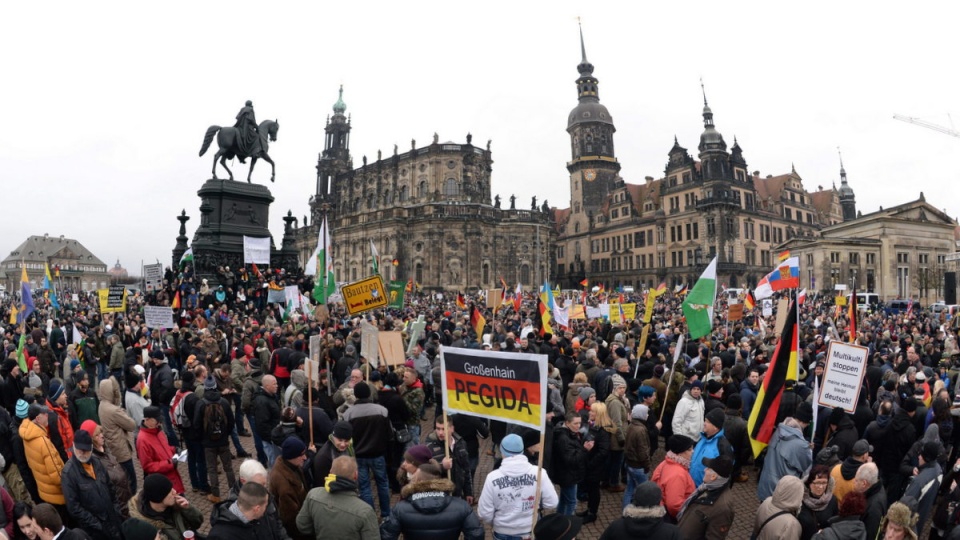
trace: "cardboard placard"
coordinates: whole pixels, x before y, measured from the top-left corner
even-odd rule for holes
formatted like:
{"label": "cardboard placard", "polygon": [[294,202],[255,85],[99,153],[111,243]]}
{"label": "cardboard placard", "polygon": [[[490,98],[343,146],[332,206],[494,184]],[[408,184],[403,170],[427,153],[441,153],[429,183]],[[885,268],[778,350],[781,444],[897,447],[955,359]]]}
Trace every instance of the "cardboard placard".
{"label": "cardboard placard", "polygon": [[728,306],[728,317],[727,317],[729,321],[737,321],[742,320],[743,316],[743,304],[733,304]]}
{"label": "cardboard placard", "polygon": [[394,366],[403,365],[405,361],[402,332],[396,331],[385,331],[379,333],[379,343],[381,360],[389,366]]}
{"label": "cardboard placard", "polygon": [[782,334],[783,329],[787,321],[786,320],[789,315],[789,299],[785,298],[781,298],[777,305],[777,316],[775,328],[775,334],[779,335]]}
{"label": "cardboard placard", "polygon": [[360,355],[367,360],[370,365],[375,368],[379,366],[379,331],[378,327],[365,321],[361,321],[361,336]]}
{"label": "cardboard placard", "polygon": [[818,403],[823,406],[834,408],[838,407],[852,414],[855,409],[860,392],[869,352],[866,347],[832,340],[829,345],[825,359],[826,363]]}
{"label": "cardboard placard", "polygon": [[143,306],[145,322],[148,328],[165,328],[163,329],[173,328],[174,324],[173,319],[173,311],[171,307],[165,306],[149,306]]}

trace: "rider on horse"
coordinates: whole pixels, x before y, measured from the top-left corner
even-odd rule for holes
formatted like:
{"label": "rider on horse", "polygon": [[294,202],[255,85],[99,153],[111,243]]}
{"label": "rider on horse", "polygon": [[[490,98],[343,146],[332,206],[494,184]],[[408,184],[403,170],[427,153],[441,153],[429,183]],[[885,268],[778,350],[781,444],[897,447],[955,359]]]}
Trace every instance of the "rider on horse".
{"label": "rider on horse", "polygon": [[239,133],[239,138],[237,142],[238,150],[238,156],[240,163],[245,163],[245,157],[256,155],[260,149],[258,128],[255,117],[252,101],[248,100],[245,105],[236,116],[236,122],[234,127],[238,129]]}

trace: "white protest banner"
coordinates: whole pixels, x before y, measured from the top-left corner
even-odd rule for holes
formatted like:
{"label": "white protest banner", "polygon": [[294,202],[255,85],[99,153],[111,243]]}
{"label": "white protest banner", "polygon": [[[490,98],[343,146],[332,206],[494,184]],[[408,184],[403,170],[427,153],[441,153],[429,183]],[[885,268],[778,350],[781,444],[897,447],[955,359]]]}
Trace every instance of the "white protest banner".
{"label": "white protest banner", "polygon": [[609,318],[610,314],[610,304],[608,303],[601,303],[599,306],[600,316],[604,317],[605,318]]}
{"label": "white protest banner", "polygon": [[318,381],[319,377],[319,370],[321,346],[321,335],[314,335],[309,337],[309,355],[305,362],[305,371],[307,371],[311,381]]}
{"label": "white protest banner", "polygon": [[171,307],[159,306],[149,306],[143,306],[145,322],[148,328],[165,328],[163,329],[173,328],[173,311]]}
{"label": "white protest banner", "polygon": [[366,321],[361,321],[361,336],[360,355],[367,360],[370,365],[375,368],[379,366],[379,330],[375,325],[371,324]]}
{"label": "white protest banner", "polygon": [[867,364],[868,354],[868,348],[832,340],[827,350],[825,371],[818,401],[819,405],[835,408],[839,407],[852,414],[855,410]]}
{"label": "white protest banner", "polygon": [[244,260],[244,264],[270,264],[271,246],[271,237],[266,237],[260,238],[243,236]]}
{"label": "white protest banner", "polygon": [[268,291],[267,301],[270,303],[285,305],[286,301],[286,295],[284,289],[276,289],[270,288]]}
{"label": "white protest banner", "polygon": [[586,315],[587,319],[599,318],[602,316],[600,308],[596,307],[586,306]]}
{"label": "white protest banner", "polygon": [[163,265],[159,263],[144,266],[144,271],[145,287],[147,292],[153,292],[157,290],[161,287],[163,278]]}
{"label": "white protest banner", "polygon": [[762,317],[768,317],[772,316],[773,312],[773,307],[772,300],[769,299],[765,299],[761,301],[762,303]]}
{"label": "white protest banner", "polygon": [[290,307],[290,309],[298,309],[301,307],[300,298],[300,294],[298,286],[293,285],[291,286],[286,286],[284,289],[285,300],[284,301],[285,305]]}

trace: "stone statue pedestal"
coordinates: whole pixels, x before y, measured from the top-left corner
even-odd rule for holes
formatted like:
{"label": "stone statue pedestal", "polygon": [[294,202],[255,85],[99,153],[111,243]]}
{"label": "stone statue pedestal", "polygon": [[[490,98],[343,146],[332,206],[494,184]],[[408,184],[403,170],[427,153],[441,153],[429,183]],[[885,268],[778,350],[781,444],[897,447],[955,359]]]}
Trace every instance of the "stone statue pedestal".
{"label": "stone statue pedestal", "polygon": [[269,229],[269,208],[274,199],[267,186],[236,181],[211,179],[205,182],[196,194],[201,198],[200,213],[200,223],[194,235],[191,247],[193,251],[195,272],[198,279],[215,277],[219,266],[229,266],[234,272],[243,266],[243,236],[271,238],[271,267],[296,267],[297,259],[296,252],[288,253],[291,249],[278,250]]}

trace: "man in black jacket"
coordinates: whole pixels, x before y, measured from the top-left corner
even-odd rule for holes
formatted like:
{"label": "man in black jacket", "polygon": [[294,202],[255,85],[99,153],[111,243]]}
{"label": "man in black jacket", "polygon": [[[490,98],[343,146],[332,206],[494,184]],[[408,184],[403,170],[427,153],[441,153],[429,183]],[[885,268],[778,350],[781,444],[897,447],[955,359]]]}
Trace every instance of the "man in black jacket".
{"label": "man in black jacket", "polygon": [[371,400],[370,384],[358,383],[354,388],[356,403],[344,413],[343,419],[349,422],[353,428],[353,441],[358,469],[358,485],[361,499],[372,507],[374,507],[369,471],[373,469],[380,506],[380,516],[385,519],[390,515],[390,493],[385,458],[392,433],[387,409]]}
{"label": "man in black jacket", "polygon": [[[435,418],[435,432],[427,436],[425,443],[432,451],[435,459],[441,466],[444,471],[450,470],[455,487],[453,493],[454,497],[462,497],[472,505],[474,500],[473,491],[473,477],[470,473],[470,467],[466,441],[456,433],[449,416],[445,425],[443,415]],[[448,440],[450,449],[448,453],[444,448]]]}
{"label": "man in black jacket", "polygon": [[174,384],[174,379],[172,371],[166,360],[162,351],[153,349],[149,354],[153,365],[150,378],[150,390],[152,405],[160,408],[163,420],[164,431],[167,436],[169,444],[176,447],[180,447],[180,442],[172,426],[170,415],[169,405],[176,391]]}
{"label": "man in black jacket", "polygon": [[[210,521],[211,525],[217,524],[222,513],[230,512],[230,508],[237,501],[244,486],[249,483],[258,484],[266,489],[268,478],[268,472],[259,461],[252,459],[246,459],[240,466],[238,472],[238,482],[232,486],[228,494],[224,497],[222,502],[214,506],[211,512]],[[267,490],[268,498],[264,515],[251,527],[257,534],[256,538],[290,540],[290,536],[282,526],[276,506],[272,498]]]}
{"label": "man in black jacket", "polygon": [[203,398],[196,404],[193,419],[193,424],[199,433],[204,452],[208,484],[211,492],[207,499],[214,503],[221,502],[219,483],[218,460],[223,467],[226,475],[227,485],[233,485],[235,481],[232,464],[232,457],[229,446],[235,420],[232,409],[217,389],[217,384],[212,375],[205,378]]}
{"label": "man in black jacket", "polygon": [[73,521],[95,540],[114,540],[120,537],[120,527],[122,520],[107,470],[96,457],[92,456],[92,436],[86,431],[81,429],[75,433],[73,455],[63,468],[61,480],[67,510]]}
{"label": "man in black jacket", "polygon": [[586,460],[588,451],[584,447],[580,435],[581,417],[576,411],[567,411],[563,425],[558,427],[554,432],[553,453],[553,470],[549,472],[552,479],[560,486],[559,501],[557,512],[566,515],[573,515],[577,504],[577,486],[584,479],[586,471]]}
{"label": "man in black jacket", "polygon": [[281,422],[281,412],[277,379],[271,375],[264,375],[261,381],[261,387],[253,400],[252,407],[254,415],[254,425],[257,433],[261,439],[268,463],[267,467],[272,467],[280,453],[280,449],[271,442],[271,430]]}
{"label": "man in black jacket", "polygon": [[248,482],[240,489],[237,500],[232,503],[226,508],[221,508],[206,539],[211,540],[279,540],[280,536],[273,530],[259,527],[260,521],[264,518],[269,502],[269,494],[263,486],[254,482]]}

